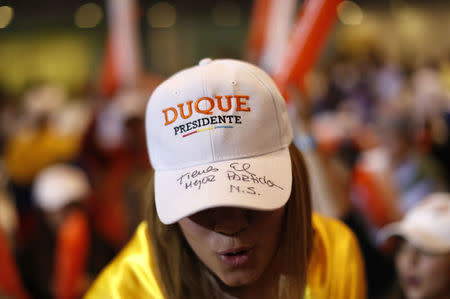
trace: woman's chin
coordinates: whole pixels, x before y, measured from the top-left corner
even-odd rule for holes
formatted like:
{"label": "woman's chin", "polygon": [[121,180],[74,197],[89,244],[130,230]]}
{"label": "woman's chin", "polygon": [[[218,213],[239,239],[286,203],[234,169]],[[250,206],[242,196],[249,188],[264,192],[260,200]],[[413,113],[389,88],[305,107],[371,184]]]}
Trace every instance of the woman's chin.
{"label": "woman's chin", "polygon": [[223,284],[227,287],[232,288],[237,288],[246,286],[251,284],[255,282],[258,278],[255,274],[251,273],[228,273],[220,276],[219,277],[219,278]]}

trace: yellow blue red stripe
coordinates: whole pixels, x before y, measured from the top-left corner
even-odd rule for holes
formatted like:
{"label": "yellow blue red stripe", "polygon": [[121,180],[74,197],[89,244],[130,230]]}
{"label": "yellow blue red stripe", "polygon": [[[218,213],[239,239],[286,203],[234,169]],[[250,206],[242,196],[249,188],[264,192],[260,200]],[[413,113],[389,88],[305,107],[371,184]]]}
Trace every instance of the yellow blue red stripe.
{"label": "yellow blue red stripe", "polygon": [[186,137],[193,134],[200,132],[214,129],[225,128],[233,128],[233,126],[212,126],[214,127],[210,127],[201,129],[188,133],[184,135],[182,135],[182,137]]}

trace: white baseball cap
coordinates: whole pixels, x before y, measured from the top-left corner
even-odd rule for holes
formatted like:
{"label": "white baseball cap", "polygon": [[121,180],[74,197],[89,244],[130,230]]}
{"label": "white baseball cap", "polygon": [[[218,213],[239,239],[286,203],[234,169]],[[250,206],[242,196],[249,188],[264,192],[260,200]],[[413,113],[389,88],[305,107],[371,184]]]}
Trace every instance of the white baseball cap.
{"label": "white baseball cap", "polygon": [[400,222],[395,222],[384,227],[380,232],[380,240],[384,241],[393,236],[401,236],[418,248],[431,253],[438,254],[442,254],[450,252],[450,193],[437,192],[429,195],[408,211],[404,218]]}
{"label": "white baseball cap", "polygon": [[176,73],[157,87],[151,96],[146,111],[146,127],[147,143],[151,162],[155,172],[155,199],[158,216],[163,223],[172,224],[185,217],[205,209],[217,207],[236,207],[261,210],[273,210],[285,205],[290,195],[292,181],[291,164],[288,147],[294,138],[284,99],[271,78],[264,71],[248,63],[231,59],[213,60],[207,58],[200,61],[199,65]]}
{"label": "white baseball cap", "polygon": [[62,164],[56,164],[46,168],[39,173],[35,180],[33,187],[33,193],[34,199],[38,207],[47,212],[54,212],[59,210],[69,203],[83,200],[91,190],[86,174],[79,168],[70,165]]}

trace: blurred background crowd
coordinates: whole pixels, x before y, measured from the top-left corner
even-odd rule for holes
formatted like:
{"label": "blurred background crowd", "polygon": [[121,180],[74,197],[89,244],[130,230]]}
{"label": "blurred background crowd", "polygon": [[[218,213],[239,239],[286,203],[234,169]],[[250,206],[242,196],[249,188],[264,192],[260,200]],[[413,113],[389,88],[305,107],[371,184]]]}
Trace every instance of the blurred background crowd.
{"label": "blurred background crowd", "polygon": [[[280,54],[269,53],[270,40],[257,44],[258,14],[267,1],[196,0],[142,1],[7,1],[0,1],[0,255],[9,250],[11,264],[0,265],[0,298],[76,298],[82,295],[99,272],[123,247],[145,214],[145,192],[151,167],[147,156],[144,113],[147,101],[153,89],[168,75],[184,67],[196,64],[202,57],[221,58],[225,57],[249,60],[271,72],[281,64]],[[393,261],[393,245],[380,241],[377,233],[380,228],[399,219],[426,196],[434,192],[449,192],[450,160],[449,138],[450,122],[450,4],[445,1],[335,1],[336,14],[317,53],[314,65],[291,83],[286,91],[295,132],[295,143],[302,150],[308,163],[313,189],[314,210],[345,221],[357,236],[365,260],[369,298],[402,298]],[[275,27],[277,38],[288,37],[303,1],[278,1],[286,6],[271,8],[277,12],[288,11],[265,31],[269,39]]]}

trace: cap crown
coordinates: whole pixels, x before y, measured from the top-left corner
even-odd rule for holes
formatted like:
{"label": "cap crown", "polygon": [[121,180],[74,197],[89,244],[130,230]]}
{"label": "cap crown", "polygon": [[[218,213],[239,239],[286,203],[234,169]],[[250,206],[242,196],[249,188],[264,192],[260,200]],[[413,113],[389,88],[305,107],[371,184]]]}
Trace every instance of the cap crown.
{"label": "cap crown", "polygon": [[161,84],[153,93],[147,106],[146,115],[146,124],[147,142],[152,166],[157,170],[169,170],[185,168],[201,164],[261,155],[276,151],[286,147],[291,143],[293,137],[292,130],[284,100],[271,78],[262,70],[250,64],[235,60],[203,60],[199,65],[177,73]]}
{"label": "cap crown", "polygon": [[83,200],[86,195],[90,192],[90,186],[86,174],[80,169],[71,165],[61,164],[56,164],[46,168],[40,172],[35,181],[33,188],[33,194],[37,205],[42,209],[46,211],[56,211],[62,208],[69,203]]}
{"label": "cap crown", "polygon": [[450,247],[450,194],[446,193],[433,193],[426,198],[415,207],[410,210],[403,221],[402,225],[410,230],[420,234],[425,234],[432,235],[444,242]]}

